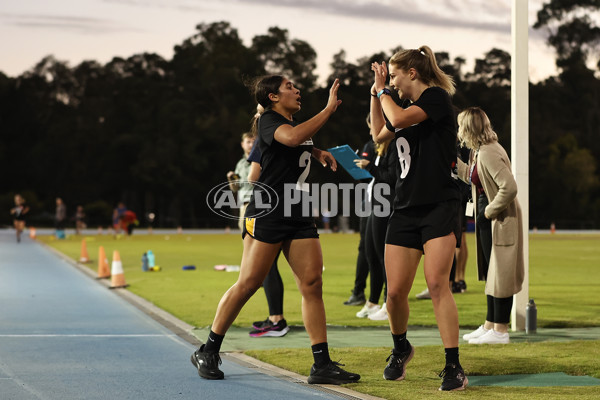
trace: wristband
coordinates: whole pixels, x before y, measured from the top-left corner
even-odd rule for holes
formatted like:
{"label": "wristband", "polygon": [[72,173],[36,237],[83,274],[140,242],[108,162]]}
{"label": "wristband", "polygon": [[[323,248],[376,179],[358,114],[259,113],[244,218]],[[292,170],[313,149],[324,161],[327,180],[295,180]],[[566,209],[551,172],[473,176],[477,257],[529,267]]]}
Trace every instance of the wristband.
{"label": "wristband", "polygon": [[382,95],[386,94],[387,95],[391,95],[391,91],[389,89],[385,88],[384,88],[377,93],[377,97],[380,99]]}

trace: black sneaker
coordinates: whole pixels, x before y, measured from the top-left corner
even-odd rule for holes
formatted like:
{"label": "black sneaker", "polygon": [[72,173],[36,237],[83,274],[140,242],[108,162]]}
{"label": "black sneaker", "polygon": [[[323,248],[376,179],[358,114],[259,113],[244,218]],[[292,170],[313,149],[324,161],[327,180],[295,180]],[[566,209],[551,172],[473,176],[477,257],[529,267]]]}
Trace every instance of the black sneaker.
{"label": "black sneaker", "polygon": [[270,329],[273,325],[274,324],[267,316],[267,319],[263,321],[257,321],[253,322],[252,327],[256,330],[263,330]]}
{"label": "black sneaker", "polygon": [[439,390],[443,391],[447,391],[464,390],[468,383],[468,380],[464,373],[462,367],[454,364],[447,364],[444,369],[440,372],[439,377],[443,378],[443,382],[439,389]]}
{"label": "black sneaker", "polygon": [[281,337],[285,335],[290,330],[284,318],[276,323],[272,323],[268,327],[264,329],[259,329],[253,330],[248,334],[252,337]]}
{"label": "black sneaker", "polygon": [[204,343],[200,348],[191,355],[191,361],[193,365],[197,368],[199,376],[200,376],[206,379],[215,380],[224,379],[224,374],[218,367],[221,363],[219,353],[208,353],[203,351],[205,346]]}
{"label": "black sneaker", "polygon": [[338,385],[342,384],[355,383],[360,380],[360,375],[348,372],[339,367],[345,365],[333,361],[329,361],[331,362],[322,368],[318,368],[313,364],[308,380],[308,384],[331,384]]}
{"label": "black sneaker", "polygon": [[460,287],[461,293],[462,293],[466,292],[467,288],[466,282],[464,280],[460,280],[458,283]]}
{"label": "black sneaker", "polygon": [[403,353],[398,354],[393,351],[390,355],[385,361],[390,361],[384,370],[383,378],[387,380],[397,380],[399,381],[405,379],[406,370],[406,366],[411,359],[413,358],[414,354],[414,348],[411,344],[410,350]]}
{"label": "black sneaker", "polygon": [[452,289],[452,293],[462,293],[460,283],[458,282],[453,282],[451,283]]}
{"label": "black sneaker", "polygon": [[367,302],[365,297],[364,292],[356,296],[353,292],[351,296],[350,296],[348,300],[343,303],[345,305],[354,306],[358,306],[363,305]]}

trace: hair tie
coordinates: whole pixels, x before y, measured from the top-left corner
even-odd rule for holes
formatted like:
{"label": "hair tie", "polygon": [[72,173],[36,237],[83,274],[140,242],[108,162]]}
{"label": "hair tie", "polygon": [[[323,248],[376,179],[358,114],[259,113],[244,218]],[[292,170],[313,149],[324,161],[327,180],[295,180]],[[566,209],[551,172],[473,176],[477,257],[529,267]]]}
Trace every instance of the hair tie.
{"label": "hair tie", "polygon": [[419,50],[418,50],[420,53],[421,54],[424,56],[425,56],[427,55],[423,52],[425,51]]}

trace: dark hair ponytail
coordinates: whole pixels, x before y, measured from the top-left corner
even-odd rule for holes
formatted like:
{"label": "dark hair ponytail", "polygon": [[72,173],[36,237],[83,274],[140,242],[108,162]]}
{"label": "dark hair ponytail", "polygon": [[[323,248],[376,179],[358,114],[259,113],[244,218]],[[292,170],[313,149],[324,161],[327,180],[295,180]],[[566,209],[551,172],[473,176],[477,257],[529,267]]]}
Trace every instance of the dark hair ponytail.
{"label": "dark hair ponytail", "polygon": [[271,100],[269,98],[269,94],[279,94],[279,88],[284,79],[284,77],[280,75],[268,75],[259,77],[253,80],[251,87],[252,94],[253,94],[257,103],[257,111],[252,120],[251,130],[256,136],[257,132],[258,120],[264,111],[270,108],[272,104]]}
{"label": "dark hair ponytail", "polygon": [[270,108],[272,103],[269,98],[269,94],[279,94],[279,88],[284,79],[284,77],[280,75],[267,75],[255,79],[252,90],[256,100],[265,110]]}

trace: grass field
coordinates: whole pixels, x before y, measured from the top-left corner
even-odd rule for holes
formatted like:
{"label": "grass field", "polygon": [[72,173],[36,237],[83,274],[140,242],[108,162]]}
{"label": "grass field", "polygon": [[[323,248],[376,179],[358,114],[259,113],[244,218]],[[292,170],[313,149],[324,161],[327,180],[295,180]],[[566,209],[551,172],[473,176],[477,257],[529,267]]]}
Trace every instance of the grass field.
{"label": "grass field", "polygon": [[[239,235],[139,235],[130,237],[94,236],[87,237],[86,244],[93,262],[87,265],[96,271],[98,247],[103,246],[110,261],[113,250],[118,250],[123,261],[126,279],[130,290],[192,325],[202,328],[211,324],[219,298],[237,279],[237,273],[213,270],[216,264],[239,264],[242,246]],[[600,235],[538,235],[530,235],[530,294],[538,306],[538,327],[600,327],[600,245]],[[387,382],[380,377],[390,348],[336,348],[332,355],[363,376],[359,384],[347,385],[354,390],[388,399],[429,399],[438,396],[459,395],[467,398],[522,399],[538,399],[543,400],[559,398],[598,399],[600,388],[596,387],[471,387],[465,392],[448,394],[437,391],[440,380],[437,376],[443,364],[443,350],[438,346],[420,346],[403,382]],[[600,340],[558,343],[542,342],[491,346],[461,345],[461,360],[468,375],[529,374],[558,371],[573,375],[588,375],[600,378]],[[354,316],[359,307],[342,306],[353,286],[358,240],[357,234],[326,234],[321,236],[324,258],[324,298],[329,324],[345,326],[379,326],[388,323],[359,319]],[[484,282],[477,282],[474,255],[474,236],[469,234],[467,243],[471,252],[467,267],[468,292],[455,296],[462,328],[479,326],[485,317]],[[313,357],[306,349],[279,349],[246,352],[261,360],[307,376]],[[285,312],[288,323],[301,326],[300,297],[286,261],[280,258],[280,269],[285,287]],[[436,326],[431,302],[413,298],[425,285],[422,268],[417,275],[411,296],[411,325]],[[252,321],[265,318],[268,309],[262,290],[250,300],[234,324],[247,328]],[[39,238],[74,259],[80,259],[81,236],[58,241],[51,237]],[[150,249],[155,253],[161,272],[142,272],[141,267],[141,253]],[[182,265],[196,265],[196,271],[182,271]]]}
{"label": "grass field", "polygon": [[[463,392],[454,392],[450,393],[437,391],[442,379],[437,377],[444,364],[443,350],[438,346],[416,347],[415,356],[408,366],[406,380],[401,382],[387,381],[382,378],[383,369],[386,364],[385,360],[390,352],[390,348],[354,348],[335,349],[333,357],[347,365],[349,370],[362,374],[359,383],[346,386],[356,391],[387,399],[421,399],[426,400],[434,398],[448,399],[447,396],[474,399],[531,400],[543,400],[564,398],[583,399],[598,399],[600,391],[599,386],[581,387],[513,387],[471,386]],[[600,377],[600,350],[599,341],[578,341],[566,343],[527,343],[504,345],[465,345],[460,348],[462,365],[468,375],[496,375],[562,372],[572,375],[586,375]],[[308,376],[313,357],[309,351],[296,349],[278,349],[269,351],[248,351],[247,354],[263,361]]]}
{"label": "grass field", "polygon": [[[126,280],[130,290],[192,325],[202,327],[210,325],[220,296],[236,281],[237,272],[214,271],[213,267],[219,264],[240,265],[242,245],[239,235],[176,235],[137,235],[116,239],[110,235],[90,236],[86,241],[90,256],[94,261],[87,266],[96,271],[98,247],[103,245],[110,262],[113,250],[119,250],[123,262]],[[539,234],[530,236],[530,297],[535,299],[538,309],[538,327],[573,327],[600,326],[600,268],[600,235],[547,235]],[[353,286],[358,240],[358,234],[323,234],[321,238],[324,256],[324,298],[328,320],[328,324],[358,326],[386,325],[386,323],[355,318],[356,308],[341,305],[348,297]],[[474,236],[468,234],[468,245],[471,252],[467,266],[467,293],[455,295],[461,327],[476,327],[484,321],[486,307],[483,282],[477,281],[474,253]],[[280,256],[280,270],[285,287],[284,307],[288,324],[301,325],[300,296],[286,261]],[[431,301],[415,300],[414,295],[426,287],[421,267],[417,274],[411,295],[411,325],[436,326]],[[235,324],[239,326],[249,326],[251,322],[266,317],[268,307],[261,289],[243,309]],[[53,240],[49,236],[41,239],[74,259],[79,259],[81,238],[73,237],[66,240]],[[142,253],[150,249],[156,256],[156,264],[161,266],[161,272],[142,272],[141,267]],[[183,271],[182,266],[191,264],[196,266],[196,271]]]}

